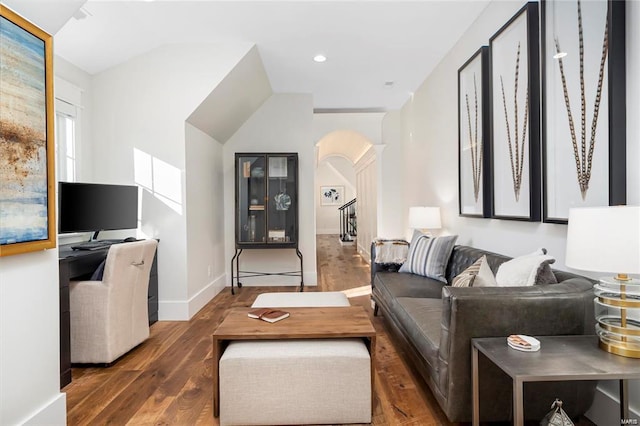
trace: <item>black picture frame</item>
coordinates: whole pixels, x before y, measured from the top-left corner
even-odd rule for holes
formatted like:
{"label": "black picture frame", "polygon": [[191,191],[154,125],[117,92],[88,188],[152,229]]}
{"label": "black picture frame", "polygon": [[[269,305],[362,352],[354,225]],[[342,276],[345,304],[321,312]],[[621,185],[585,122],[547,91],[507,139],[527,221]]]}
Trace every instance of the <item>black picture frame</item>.
{"label": "black picture frame", "polygon": [[[541,67],[543,71],[542,102],[543,217],[543,222],[567,224],[569,208],[579,207],[626,204],[626,116],[625,1],[601,0],[585,2],[541,0],[541,53]],[[605,27],[608,31],[606,62],[601,66]],[[580,70],[580,39],[582,39],[583,63],[582,80]],[[581,36],[579,32],[578,5],[580,3],[580,17],[584,22]],[[574,132],[569,125],[569,110],[574,124]],[[581,90],[581,79],[585,86]],[[569,98],[569,108],[565,97]],[[585,107],[583,112],[583,94]],[[553,24],[561,21],[562,25]]]}
{"label": "black picture frame", "polygon": [[487,218],[491,216],[490,146],[490,123],[489,108],[490,104],[489,75],[489,46],[481,46],[458,70],[458,191],[459,215],[465,217]]}
{"label": "black picture frame", "polygon": [[490,58],[491,128],[491,172],[492,203],[491,218],[536,222],[541,220],[540,118],[539,28],[538,2],[528,2],[499,30],[490,38],[489,49]]}

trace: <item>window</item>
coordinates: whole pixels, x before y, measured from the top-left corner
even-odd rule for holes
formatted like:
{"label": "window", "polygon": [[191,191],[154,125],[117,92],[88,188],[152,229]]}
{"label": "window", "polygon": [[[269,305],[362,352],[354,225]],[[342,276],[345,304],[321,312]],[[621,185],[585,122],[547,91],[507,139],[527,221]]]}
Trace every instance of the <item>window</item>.
{"label": "window", "polygon": [[57,181],[67,181],[72,182],[76,180],[76,157],[77,115],[77,107],[59,99],[56,99],[56,142],[57,164]]}
{"label": "window", "polygon": [[56,162],[57,181],[68,181],[72,182],[78,179],[79,148],[81,145],[80,134],[83,91],[77,86],[63,79],[55,76],[55,124],[56,132],[55,136]]}

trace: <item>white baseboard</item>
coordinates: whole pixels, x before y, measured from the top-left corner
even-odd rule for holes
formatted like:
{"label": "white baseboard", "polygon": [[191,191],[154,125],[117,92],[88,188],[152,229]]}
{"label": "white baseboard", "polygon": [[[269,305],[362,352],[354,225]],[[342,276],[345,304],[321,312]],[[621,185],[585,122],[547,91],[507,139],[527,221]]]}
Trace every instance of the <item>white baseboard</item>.
{"label": "white baseboard", "polygon": [[52,400],[42,408],[23,423],[23,425],[40,425],[65,426],[67,414],[66,409],[66,393],[60,393]]}
{"label": "white baseboard", "polygon": [[158,317],[159,321],[189,321],[189,307],[187,301],[159,301],[158,306]]}
{"label": "white baseboard", "polygon": [[166,301],[159,301],[159,321],[188,321],[211,300],[225,287],[226,278],[226,274],[223,274],[217,278],[202,289],[188,300]]}
{"label": "white baseboard", "polygon": [[192,317],[210,301],[221,291],[224,289],[226,280],[226,274],[223,274],[217,278],[191,298],[188,303],[189,305],[189,312],[190,318]]}
{"label": "white baseboard", "polygon": [[[595,394],[594,401],[592,405],[585,415],[590,420],[598,426],[620,426],[621,424],[619,402],[618,397],[609,393],[606,389],[602,389],[599,385]],[[631,422],[626,424],[640,424],[640,412],[633,409],[635,407],[629,407],[629,419]]]}

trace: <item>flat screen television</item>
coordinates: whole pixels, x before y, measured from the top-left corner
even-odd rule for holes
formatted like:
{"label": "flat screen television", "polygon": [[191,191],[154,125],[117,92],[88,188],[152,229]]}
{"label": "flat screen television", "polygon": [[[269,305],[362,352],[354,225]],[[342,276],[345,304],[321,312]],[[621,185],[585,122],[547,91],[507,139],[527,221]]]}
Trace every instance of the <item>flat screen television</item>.
{"label": "flat screen television", "polygon": [[138,213],[138,186],[103,184],[59,182],[58,195],[59,204],[58,215],[58,233],[89,232],[94,232],[92,240],[96,240],[99,232],[104,230],[137,229]]}

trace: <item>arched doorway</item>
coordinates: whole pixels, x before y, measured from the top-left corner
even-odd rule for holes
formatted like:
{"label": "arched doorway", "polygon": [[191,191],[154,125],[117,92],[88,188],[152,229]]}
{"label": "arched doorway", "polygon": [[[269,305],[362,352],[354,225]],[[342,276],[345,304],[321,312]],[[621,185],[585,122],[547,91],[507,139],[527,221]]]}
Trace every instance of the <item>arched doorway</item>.
{"label": "arched doorway", "polygon": [[[316,184],[316,234],[334,234],[338,236],[345,231],[344,224],[344,217],[338,208],[354,200],[354,213],[357,218],[357,234],[364,237],[361,241],[370,241],[371,235],[375,235],[376,221],[376,199],[375,176],[368,173],[362,163],[366,162],[373,145],[371,141],[360,133],[352,130],[338,130],[325,134],[317,143],[317,157],[315,178]],[[328,199],[334,194],[339,202]],[[343,243],[348,243],[347,239],[342,237]],[[368,161],[366,166],[370,166]]]}

